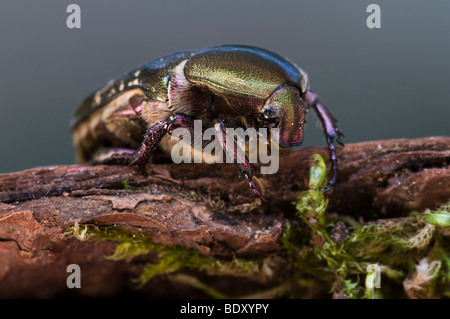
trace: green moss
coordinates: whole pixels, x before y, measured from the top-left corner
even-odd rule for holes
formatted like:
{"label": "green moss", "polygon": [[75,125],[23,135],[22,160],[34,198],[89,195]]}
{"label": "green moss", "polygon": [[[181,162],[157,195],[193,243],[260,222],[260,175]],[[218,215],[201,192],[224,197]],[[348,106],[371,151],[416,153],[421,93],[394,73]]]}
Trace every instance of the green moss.
{"label": "green moss", "polygon": [[[410,217],[375,221],[365,225],[360,225],[349,217],[342,218],[338,216],[325,214],[328,203],[326,196],[320,191],[320,185],[327,183],[324,179],[326,172],[322,157],[315,155],[316,164],[311,168],[310,179],[310,190],[302,192],[297,198],[294,204],[297,210],[297,216],[303,223],[292,223],[288,224],[282,237],[282,242],[287,251],[295,257],[295,265],[299,273],[305,272],[311,273],[312,268],[316,276],[323,278],[328,275],[328,280],[332,281],[332,291],[339,294],[344,293],[347,298],[379,298],[384,295],[383,285],[379,288],[371,288],[374,278],[374,273],[367,271],[369,265],[378,265],[383,277],[402,287],[402,281],[413,274],[419,260],[427,256],[433,256],[433,260],[445,264],[445,270],[438,268],[425,285],[433,285],[434,280],[448,287],[440,291],[436,290],[434,297],[447,295],[449,282],[448,273],[448,239],[441,235],[448,235],[450,224],[449,203],[443,205],[436,210],[427,210],[423,213],[413,212]],[[348,238],[341,242],[333,240],[332,235],[334,228],[343,221],[350,225]],[[310,243],[305,246],[304,232],[306,227],[309,232]],[[387,291],[390,286],[384,285]],[[300,251],[295,247],[303,247]],[[439,249],[439,254],[433,253]]]}
{"label": "green moss", "polygon": [[146,255],[150,253],[157,253],[157,263],[147,263],[144,267],[143,271],[138,280],[139,286],[143,286],[150,280],[157,275],[173,273],[183,268],[195,269],[199,271],[203,271],[211,275],[227,275],[264,278],[272,276],[267,270],[267,260],[247,260],[235,257],[230,260],[222,260],[201,254],[198,250],[175,245],[171,246],[156,243],[139,233],[120,230],[113,227],[100,228],[94,225],[80,225],[76,222],[67,232],[80,240],[112,241],[118,242],[113,253],[105,258],[117,261],[120,260],[131,260],[137,256]]}
{"label": "green moss", "polygon": [[430,224],[443,227],[450,227],[450,202],[441,206],[438,210],[434,211],[428,209],[424,211],[423,217],[423,221]]}
{"label": "green moss", "polygon": [[392,150],[396,151],[400,151],[404,148],[401,147],[397,144],[392,148]]}
{"label": "green moss", "polygon": [[141,190],[145,189],[145,188],[133,186],[128,184],[128,179],[126,179],[122,181],[122,185],[125,190]]}
{"label": "green moss", "polygon": [[[140,287],[155,277],[164,274],[173,280],[190,285],[215,298],[231,297],[207,285],[192,276],[180,271],[186,269],[194,269],[207,275],[243,277],[264,282],[273,282],[269,288],[243,297],[267,298],[304,296],[301,291],[314,291],[314,296],[331,296],[351,298],[393,298],[426,296],[434,298],[450,297],[450,201],[435,210],[428,209],[423,212],[412,212],[408,217],[392,219],[381,219],[362,225],[350,216],[343,216],[327,213],[328,199],[321,186],[326,184],[326,167],[322,156],[314,154],[314,164],[310,169],[309,189],[300,193],[293,204],[296,209],[296,216],[286,221],[280,240],[283,250],[277,257],[246,259],[242,258],[222,259],[204,255],[197,250],[180,246],[169,246],[156,243],[139,233],[128,232],[112,227],[101,228],[91,225],[74,225],[68,232],[80,240],[107,240],[117,242],[115,250],[108,258],[114,260],[130,260],[140,255],[155,254],[156,262],[146,264],[138,281]],[[248,211],[260,204],[256,202],[228,208],[223,202],[213,202],[194,193],[182,193],[183,198],[203,202],[213,210],[226,211]],[[381,289],[376,286],[378,269],[381,273]],[[124,188],[135,189],[125,181]]]}

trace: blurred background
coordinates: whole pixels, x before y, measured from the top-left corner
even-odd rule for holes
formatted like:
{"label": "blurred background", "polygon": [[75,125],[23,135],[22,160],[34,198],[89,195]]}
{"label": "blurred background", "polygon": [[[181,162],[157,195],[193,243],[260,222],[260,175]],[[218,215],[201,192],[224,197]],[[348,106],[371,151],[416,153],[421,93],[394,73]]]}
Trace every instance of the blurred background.
{"label": "blurred background", "polygon": [[[68,124],[75,108],[84,97],[112,78],[150,60],[177,51],[196,49],[222,44],[246,44],[262,47],[288,57],[309,74],[312,88],[319,93],[339,122],[339,126],[345,134],[344,143],[350,143],[371,140],[401,138],[412,138],[450,134],[450,0],[418,1],[408,0],[386,1],[362,1],[342,0],[338,1],[236,0],[219,1],[207,0],[174,1],[124,0],[77,0],[65,1],[43,0],[1,0],[0,5],[0,173],[15,171],[45,165],[74,163],[74,154]],[[315,115],[310,111],[304,146],[325,145],[321,130],[316,124]],[[66,27],[67,5],[77,3],[81,9],[81,29],[70,29]],[[368,29],[366,6],[376,2],[381,8],[381,29]]]}

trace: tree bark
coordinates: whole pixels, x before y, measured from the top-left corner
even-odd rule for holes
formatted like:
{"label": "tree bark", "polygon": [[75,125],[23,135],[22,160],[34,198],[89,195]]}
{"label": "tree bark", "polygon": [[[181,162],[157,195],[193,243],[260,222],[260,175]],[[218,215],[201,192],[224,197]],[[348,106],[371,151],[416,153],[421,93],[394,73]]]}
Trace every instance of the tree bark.
{"label": "tree bark", "polygon": [[[196,249],[206,255],[224,258],[239,256],[248,258],[275,255],[281,252],[280,238],[285,221],[293,217],[295,210],[292,203],[301,191],[306,189],[313,153],[321,154],[329,164],[327,148],[310,148],[280,154],[279,171],[272,175],[256,175],[270,203],[260,205],[243,177],[239,179],[236,167],[232,164],[148,164],[145,175],[128,166],[96,166],[58,165],[34,168],[14,173],[0,174],[0,297],[107,296],[141,293],[131,289],[130,278],[137,276],[142,269],[143,260],[130,262],[117,262],[103,258],[113,251],[115,242],[82,242],[65,234],[67,228],[75,223],[114,227],[138,232],[158,243],[183,246]],[[339,167],[337,184],[329,194],[330,204],[327,212],[353,216],[365,221],[406,216],[410,211],[434,208],[450,199],[450,137],[430,137],[411,140],[403,139],[357,143],[337,148]],[[82,289],[72,290],[66,287],[67,267],[70,263],[82,266],[84,284]],[[157,291],[148,289],[142,292],[149,296],[183,296],[186,291],[178,286],[176,292],[168,286]]]}

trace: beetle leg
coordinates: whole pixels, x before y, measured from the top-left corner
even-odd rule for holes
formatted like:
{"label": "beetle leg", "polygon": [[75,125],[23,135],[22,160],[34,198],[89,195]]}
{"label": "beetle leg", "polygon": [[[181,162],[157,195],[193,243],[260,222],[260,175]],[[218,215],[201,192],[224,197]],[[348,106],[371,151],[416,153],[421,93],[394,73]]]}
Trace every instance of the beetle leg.
{"label": "beetle leg", "polygon": [[332,165],[332,175],[326,186],[324,186],[324,191],[329,191],[336,182],[338,166],[337,163],[337,159],[334,142],[336,140],[340,145],[344,145],[341,139],[344,136],[337,126],[337,121],[326,107],[324,103],[316,93],[309,90],[306,95],[306,101],[310,106],[314,108],[322,124],[327,141],[329,151]]}
{"label": "beetle leg", "polygon": [[92,160],[89,164],[98,165],[127,165],[132,161],[135,150],[131,149],[123,148],[103,148],[95,153]]}
{"label": "beetle leg", "polygon": [[177,114],[170,117],[159,122],[147,130],[146,134],[144,135],[144,139],[140,146],[133,155],[133,159],[129,165],[137,165],[143,170],[145,170],[145,166],[149,159],[153,151],[159,143],[164,135],[167,133],[171,134],[173,130],[179,127],[184,127],[189,129],[192,134],[193,130],[193,123],[192,119],[188,116],[183,114]]}
{"label": "beetle leg", "polygon": [[[239,177],[245,175],[250,187],[253,191],[256,196],[260,198],[263,202],[268,203],[268,200],[263,196],[261,192],[256,185],[253,179],[253,175],[254,169],[245,153],[234,140],[234,136],[233,138],[226,134],[226,128],[223,120],[219,119],[215,119],[213,123],[215,129],[220,143],[225,152],[233,158],[234,162],[238,169]],[[236,143],[236,148],[234,147]]]}

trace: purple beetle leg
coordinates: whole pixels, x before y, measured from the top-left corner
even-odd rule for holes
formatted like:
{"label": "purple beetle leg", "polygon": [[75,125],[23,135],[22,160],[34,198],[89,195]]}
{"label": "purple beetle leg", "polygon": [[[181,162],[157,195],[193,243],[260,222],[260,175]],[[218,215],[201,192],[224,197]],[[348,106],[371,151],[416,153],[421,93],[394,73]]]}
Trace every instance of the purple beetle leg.
{"label": "purple beetle leg", "polygon": [[245,175],[250,187],[256,196],[260,198],[263,202],[268,203],[268,200],[263,196],[261,192],[256,185],[253,179],[253,175],[254,169],[244,151],[235,143],[234,136],[232,137],[226,134],[226,127],[223,120],[215,119],[213,123],[220,143],[222,147],[228,155],[232,157],[235,165],[237,166],[239,173],[239,177]]}
{"label": "purple beetle leg", "polygon": [[188,116],[183,114],[177,114],[159,122],[149,129],[144,136],[144,140],[138,149],[134,152],[132,161],[131,161],[130,165],[138,165],[145,172],[145,167],[152,153],[161,140],[163,136],[167,133],[171,134],[173,130],[179,127],[183,127],[187,128],[193,133],[193,123],[192,119]]}
{"label": "purple beetle leg", "polygon": [[324,186],[324,191],[330,190],[332,186],[336,183],[338,166],[337,163],[337,158],[334,143],[335,139],[340,145],[344,145],[341,139],[342,136],[344,136],[337,126],[337,121],[332,115],[326,107],[324,103],[316,93],[308,90],[306,97],[306,101],[310,106],[314,108],[322,124],[326,137],[331,160],[332,166],[332,175],[326,186]]}
{"label": "purple beetle leg", "polygon": [[90,164],[97,165],[128,165],[133,159],[133,155],[136,150],[124,148],[103,148],[95,153],[92,160]]}

